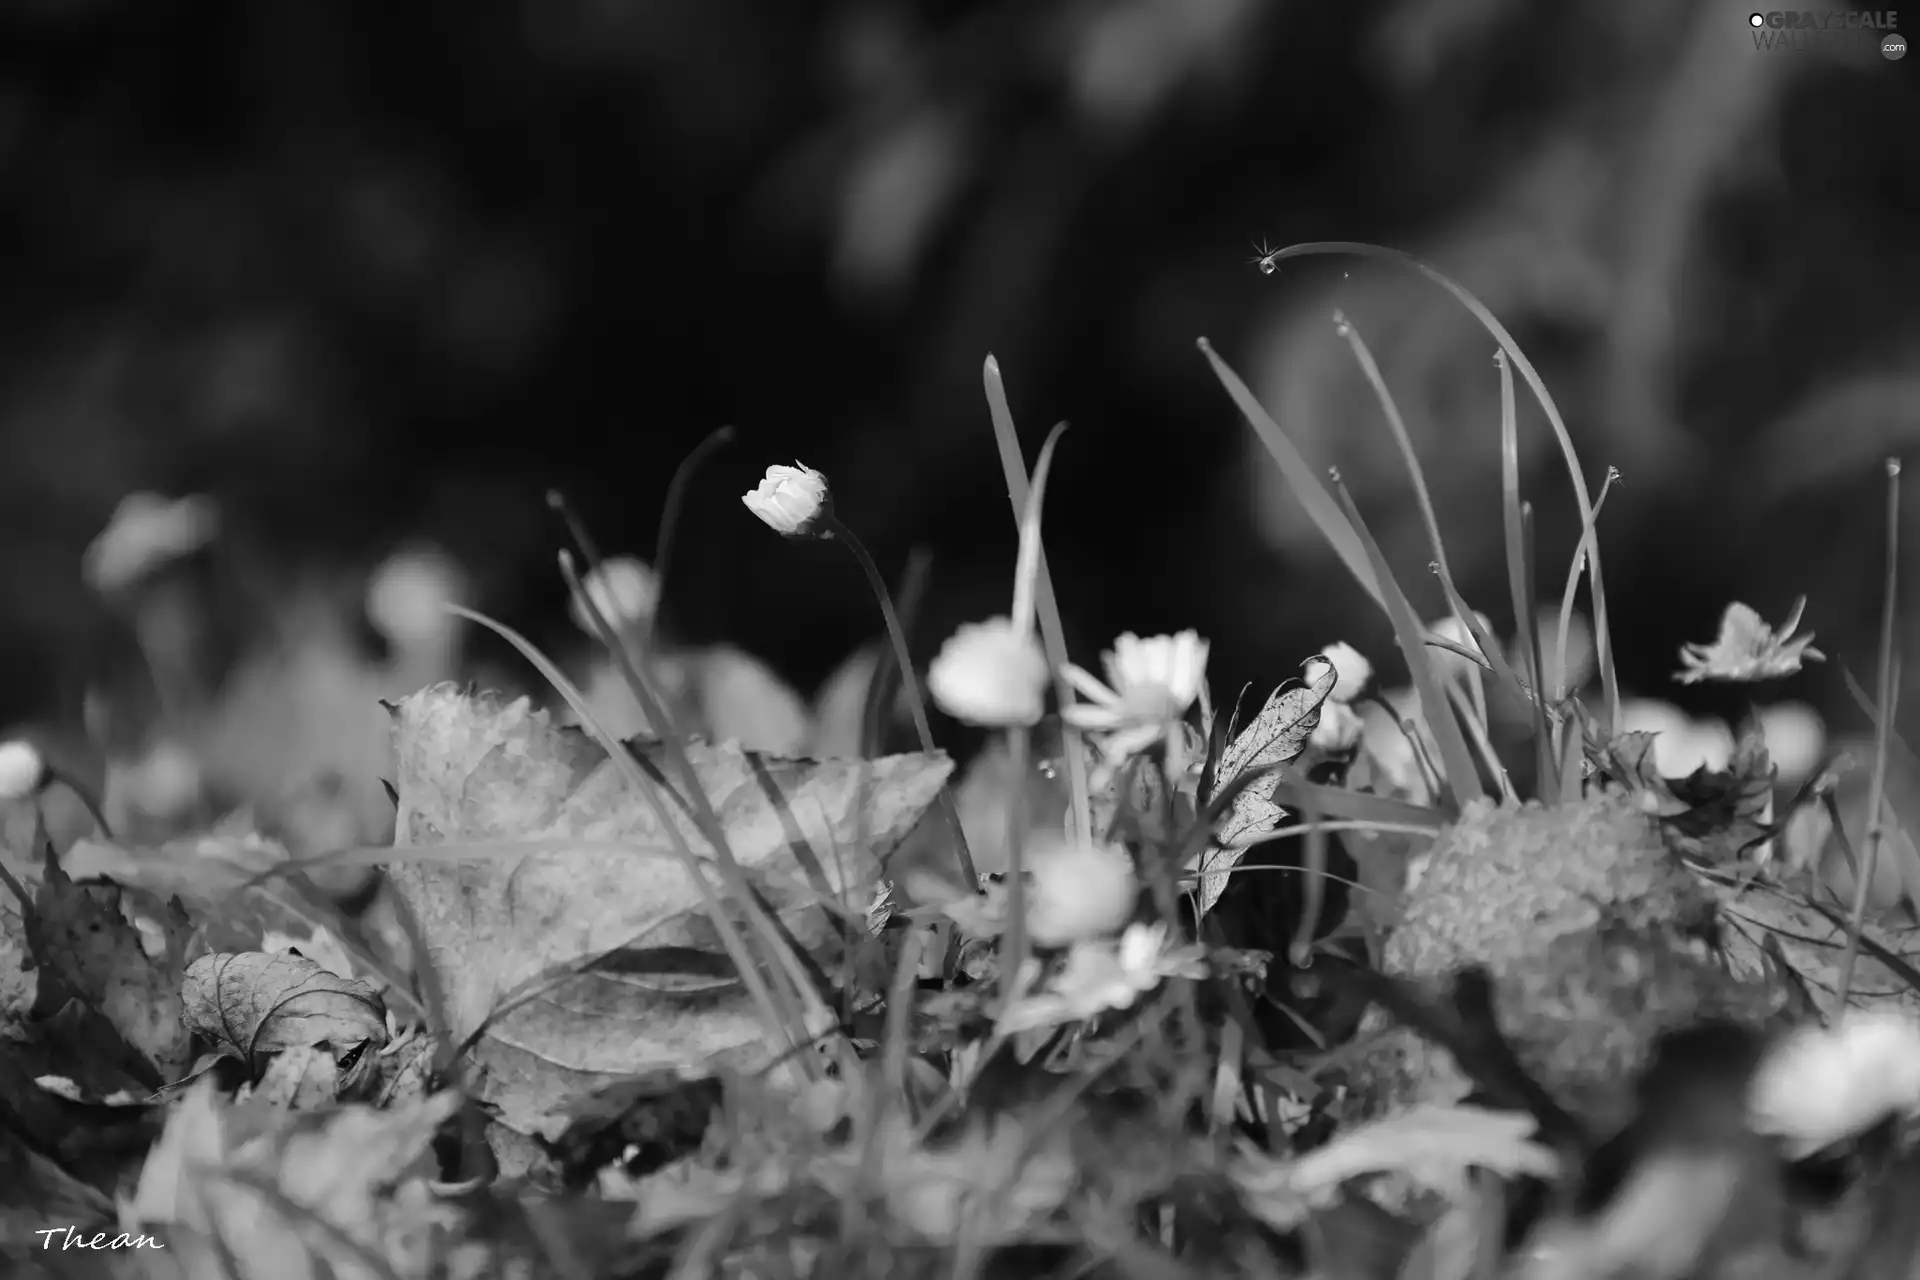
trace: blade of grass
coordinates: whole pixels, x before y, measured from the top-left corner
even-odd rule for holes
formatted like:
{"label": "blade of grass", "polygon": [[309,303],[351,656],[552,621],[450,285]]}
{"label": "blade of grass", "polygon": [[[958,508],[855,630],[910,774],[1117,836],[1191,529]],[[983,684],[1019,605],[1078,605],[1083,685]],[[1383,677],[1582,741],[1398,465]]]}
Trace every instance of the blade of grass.
{"label": "blade of grass", "polygon": [[1441,689],[1439,677],[1421,642],[1423,630],[1352,500],[1336,473],[1331,480],[1347,519],[1361,541],[1382,590],[1398,642],[1421,703],[1422,713],[1442,759],[1442,788],[1456,809],[1486,794],[1449,700]]}
{"label": "blade of grass", "polygon": [[1493,643],[1455,587],[1426,478],[1401,412],[1372,353],[1349,320],[1341,313],[1335,312],[1336,331],[1347,343],[1382,409],[1390,431],[1406,465],[1434,560],[1433,565],[1452,611],[1486,656],[1483,662],[1514,695],[1525,699],[1529,694],[1508,665],[1501,647]]}
{"label": "blade of grass", "polygon": [[[900,675],[897,659],[890,646],[880,650],[870,677],[863,705],[861,747],[862,758],[875,758],[884,753],[886,728],[891,720]],[[924,548],[916,547],[911,550],[895,595],[896,612],[904,634],[912,637],[924,599],[931,557]]]}
{"label": "blade of grass", "polygon": [[[1553,775],[1554,747],[1550,731],[1543,658],[1538,621],[1538,605],[1535,589],[1536,563],[1532,507],[1518,500],[1517,466],[1513,473],[1515,483],[1510,495],[1513,518],[1509,528],[1510,585],[1516,610],[1524,619],[1516,633],[1521,639],[1523,659],[1529,666],[1534,697],[1528,702],[1533,721],[1536,773],[1534,795],[1546,800]],[[1504,396],[1509,412],[1512,406],[1511,375],[1503,373]],[[1552,717],[1558,723],[1558,714]]]}
{"label": "blade of grass", "polygon": [[1898,693],[1894,676],[1894,647],[1897,612],[1897,574],[1900,537],[1899,500],[1901,463],[1896,457],[1886,460],[1886,557],[1879,655],[1879,683],[1874,766],[1869,787],[1868,823],[1861,871],[1857,878],[1841,966],[1835,1014],[1846,1009],[1858,956],[1865,913],[1884,835],[1883,805],[1889,754],[1889,735]]}
{"label": "blade of grass", "polygon": [[1472,313],[1512,361],[1540,404],[1561,449],[1582,520],[1582,545],[1587,551],[1595,615],[1596,659],[1601,673],[1609,724],[1618,723],[1620,696],[1605,602],[1602,568],[1598,549],[1596,516],[1575,446],[1555,402],[1537,371],[1504,326],[1473,294],[1444,274],[1404,251],[1362,242],[1323,241],[1292,245],[1262,256],[1259,267],[1270,275],[1279,262],[1291,258],[1334,254],[1376,258],[1407,266],[1443,288]]}
{"label": "blade of grass", "polygon": [[[1895,726],[1888,729],[1890,781],[1885,801],[1899,827],[1911,837],[1920,840],[1920,809],[1915,806],[1915,788],[1920,785],[1920,760]],[[1881,722],[1874,701],[1844,664],[1840,664],[1840,670],[1851,697],[1877,731]],[[1920,857],[1908,856],[1901,861],[1902,884],[1911,908],[1920,914]],[[1897,653],[1894,664],[1896,687],[1903,687],[1903,665]],[[1897,786],[1892,781],[1896,768],[1900,781]]]}
{"label": "blade of grass", "polygon": [[1372,564],[1350,520],[1321,481],[1315,469],[1253,395],[1248,387],[1214,350],[1206,338],[1200,338],[1197,343],[1214,372],[1273,459],[1306,512],[1363,590],[1385,611],[1387,601]]}
{"label": "blade of grass", "polygon": [[[480,613],[458,605],[446,605],[454,613],[497,634],[520,652],[568,703],[629,784],[648,803],[673,842],[685,870],[700,892],[711,920],[776,1041],[770,1047],[777,1057],[784,1049],[779,1038],[796,1047],[806,1043],[806,1019],[787,999],[777,998],[702,868],[701,859],[695,854],[658,792],[665,789],[642,771],[630,753],[601,726],[577,688],[544,654],[516,631]],[[716,847],[728,887],[751,920],[761,927],[764,946],[784,948],[784,944],[769,922],[723,840]],[[771,963],[770,972],[784,976],[799,966],[789,958],[789,963]],[[811,1055],[803,1055],[809,1068],[818,1072]],[[604,625],[589,601],[589,616]]]}
{"label": "blade of grass", "polygon": [[[999,363],[990,353],[983,366],[983,378],[995,438],[1016,521],[1022,521],[1029,501],[1029,482]],[[1057,705],[1063,712],[1077,702],[1073,688],[1062,673],[1069,661],[1065,633],[1043,547],[1038,553],[1035,602],[1041,635],[1053,675]],[[1082,838],[1092,839],[1091,799],[1083,735],[1063,722],[1062,730],[1074,820]]]}
{"label": "blade of grass", "polygon": [[[694,477],[704,462],[734,439],[736,430],[730,425],[722,425],[710,433],[682,461],[673,475],[664,498],[655,548],[654,566],[659,601],[664,601],[687,493]],[[656,633],[660,609],[656,607],[646,624],[643,640],[645,647],[650,648]]]}
{"label": "blade of grass", "polygon": [[[1575,692],[1567,687],[1569,669],[1568,658],[1572,620],[1577,589],[1585,564],[1586,549],[1584,539],[1570,561],[1562,596],[1558,635],[1556,639],[1556,702],[1563,701],[1569,692]],[[1616,468],[1609,467],[1594,507],[1594,519],[1598,519],[1608,495],[1620,476]],[[1619,722],[1616,714],[1608,722],[1609,726]]]}

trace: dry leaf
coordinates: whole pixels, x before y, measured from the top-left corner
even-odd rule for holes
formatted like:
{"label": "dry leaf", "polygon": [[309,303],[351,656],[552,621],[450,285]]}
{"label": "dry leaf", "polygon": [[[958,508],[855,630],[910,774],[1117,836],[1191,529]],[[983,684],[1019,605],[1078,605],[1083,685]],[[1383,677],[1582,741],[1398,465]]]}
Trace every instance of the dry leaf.
{"label": "dry leaf", "polygon": [[387,1043],[385,1007],[378,990],[366,983],[337,976],[295,953],[248,952],[205,956],[189,967],[183,986],[184,1020],[189,1029],[208,1038],[225,1053],[257,1069],[260,1055],[327,1044],[337,1058],[362,1045],[377,1049]]}
{"label": "dry leaf", "polygon": [[248,1104],[223,1106],[210,1081],[201,1081],[180,1101],[142,1171],[135,1197],[123,1214],[123,1230],[166,1226],[168,1247],[188,1275],[235,1275],[241,1280],[369,1280],[428,1276],[437,1255],[445,1259],[447,1232],[456,1234],[464,1215],[419,1193],[438,1172],[431,1142],[461,1103],[450,1091],[404,1108],[381,1111],[359,1105],[303,1115]]}
{"label": "dry leaf", "polygon": [[[1220,755],[1212,790],[1217,795],[1249,772],[1291,762],[1303,752],[1320,719],[1320,708],[1334,688],[1338,672],[1331,662],[1319,662],[1309,668],[1317,677],[1311,684],[1291,684],[1276,691],[1255,720],[1234,736]],[[1204,915],[1225,891],[1229,873],[1244,855],[1244,844],[1277,827],[1287,813],[1272,800],[1277,777],[1268,774],[1239,792],[1216,834],[1215,843],[1202,855],[1199,909]]]}
{"label": "dry leaf", "polygon": [[[637,1072],[686,1063],[757,1040],[764,1033],[755,1009],[741,989],[660,817],[589,737],[552,725],[524,699],[508,702],[488,693],[469,698],[445,684],[414,694],[395,709],[399,841],[405,846],[489,845],[490,856],[406,857],[390,869],[392,884],[415,918],[459,1041],[486,1027],[471,1054],[481,1068],[479,1092],[514,1130],[531,1135],[545,1115],[576,1093]],[[826,937],[824,902],[857,918],[873,898],[883,858],[930,807],[952,767],[944,756],[906,755],[868,762],[784,760],[692,741],[686,748],[742,868],[804,946]],[[704,851],[707,842],[676,799],[660,797],[691,848]],[[635,744],[643,769],[667,777],[659,744]],[[510,995],[514,1006],[492,1016]]]}
{"label": "dry leaf", "polygon": [[138,928],[122,913],[122,889],[112,884],[75,884],[49,853],[34,906],[26,921],[28,941],[40,971],[35,1014],[42,1017],[75,998],[100,1011],[163,1080],[176,1077],[189,1061],[188,1035],[182,1024],[181,968],[188,924],[175,908],[163,920],[168,944],[160,957],[149,957]]}

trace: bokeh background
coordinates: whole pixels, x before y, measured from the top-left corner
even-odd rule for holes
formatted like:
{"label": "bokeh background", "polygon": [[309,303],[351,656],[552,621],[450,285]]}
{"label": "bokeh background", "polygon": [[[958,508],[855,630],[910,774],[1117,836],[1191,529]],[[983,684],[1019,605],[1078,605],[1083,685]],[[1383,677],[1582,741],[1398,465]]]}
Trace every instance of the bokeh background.
{"label": "bokeh background", "polygon": [[[1486,333],[1432,284],[1379,264],[1313,258],[1261,275],[1255,247],[1318,239],[1369,240],[1411,250],[1462,281],[1501,316],[1542,370],[1580,445],[1590,484],[1622,471],[1601,524],[1621,669],[1630,690],[1730,717],[1743,697],[1669,685],[1679,643],[1706,639],[1731,598],[1777,621],[1799,594],[1830,661],[1791,690],[1838,721],[1857,721],[1839,666],[1870,684],[1884,560],[1884,458],[1920,435],[1919,65],[1854,47],[1757,52],[1742,5],[1668,0],[794,0],[2,0],[0,44],[0,723],[67,721],[124,650],[125,617],[82,581],[81,556],[128,492],[203,495],[219,509],[221,570],[198,597],[212,689],[269,636],[328,628],[378,654],[360,599],[368,573],[399,547],[434,546],[459,567],[463,598],[562,653],[586,644],[567,616],[547,487],[566,491],[606,549],[652,558],[663,496],[678,462],[719,425],[739,432],[691,487],[663,621],[688,642],[729,641],[807,693],[879,627],[861,576],[838,549],[777,539],[738,502],[768,463],[801,460],[831,476],[840,510],[895,579],[916,547],[931,558],[916,640],[923,662],[957,621],[1005,609],[1015,536],[980,385],[983,358],[998,356],[1031,457],[1053,421],[1071,421],[1056,462],[1045,533],[1077,657],[1090,662],[1115,633],[1195,627],[1212,640],[1215,686],[1271,685],[1336,637],[1395,667],[1388,631],[1325,548],[1193,345],[1205,334],[1316,462],[1338,466],[1427,614],[1440,612],[1405,475],[1377,407],[1330,319],[1340,309],[1371,346],[1419,444],[1462,591],[1509,631],[1498,518],[1498,384]],[[1542,591],[1557,597],[1577,527],[1560,456],[1532,405],[1522,415],[1525,485],[1539,512]],[[472,639],[479,670],[521,668],[495,643]]]}

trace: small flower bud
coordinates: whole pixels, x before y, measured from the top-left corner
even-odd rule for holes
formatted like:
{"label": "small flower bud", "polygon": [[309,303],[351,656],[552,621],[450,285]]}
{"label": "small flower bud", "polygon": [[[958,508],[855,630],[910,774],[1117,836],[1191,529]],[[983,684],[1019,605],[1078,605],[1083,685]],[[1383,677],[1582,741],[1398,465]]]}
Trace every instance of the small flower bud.
{"label": "small flower bud", "polygon": [[[657,576],[646,563],[630,555],[603,561],[582,580],[582,589],[594,608],[618,634],[651,621],[658,605],[660,586]],[[575,624],[590,635],[597,634],[593,621],[587,615],[579,598],[570,603],[570,615]]]}
{"label": "small flower bud", "polygon": [[1352,646],[1344,642],[1335,642],[1324,647],[1320,655],[1334,666],[1336,673],[1336,684],[1330,695],[1330,700],[1337,703],[1350,703],[1363,693],[1374,674],[1370,662]]}
{"label": "small flower bud", "polygon": [[36,792],[45,781],[45,762],[37,748],[27,741],[15,739],[0,743],[0,803],[6,803],[26,798]]}
{"label": "small flower bud", "polygon": [[936,704],[945,712],[968,724],[992,727],[1032,726],[1042,718],[1050,673],[1043,650],[1030,632],[1016,630],[1007,617],[995,617],[983,623],[965,623],[950,637],[929,667],[926,685]]}
{"label": "small flower bud", "polygon": [[831,514],[831,498],[827,478],[819,472],[798,463],[793,467],[770,465],[756,490],[743,496],[742,503],[768,526],[784,536],[798,538],[817,536],[819,527]]}

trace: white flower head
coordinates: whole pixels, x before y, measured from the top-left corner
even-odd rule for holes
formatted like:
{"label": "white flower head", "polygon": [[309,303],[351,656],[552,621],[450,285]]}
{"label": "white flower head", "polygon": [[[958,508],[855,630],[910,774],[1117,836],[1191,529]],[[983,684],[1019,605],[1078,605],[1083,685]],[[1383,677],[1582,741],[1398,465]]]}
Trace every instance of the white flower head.
{"label": "white flower head", "polygon": [[980,623],[963,623],[945,643],[929,667],[925,685],[937,705],[948,714],[968,724],[990,727],[1031,727],[1043,716],[1049,673],[1044,651],[1030,629],[1016,627],[1008,617],[995,617]]}
{"label": "white flower head", "polygon": [[832,517],[831,496],[827,477],[797,461],[795,466],[774,465],[767,468],[764,478],[753,492],[743,495],[742,500],[749,510],[775,531],[787,537],[800,538],[819,536],[822,524]]}
{"label": "white flower head", "polygon": [[1345,702],[1330,699],[1320,706],[1320,719],[1310,737],[1310,744],[1321,752],[1331,755],[1340,755],[1352,750],[1362,739],[1364,728],[1363,719]]}
{"label": "white flower head", "polygon": [[45,763],[38,749],[25,740],[15,739],[0,743],[0,803],[7,803],[25,798],[37,791],[45,778]]}
{"label": "white flower head", "polygon": [[82,564],[83,578],[94,590],[106,594],[122,591],[167,562],[178,559],[204,547],[218,534],[218,511],[210,500],[197,496],[171,500],[149,492],[135,492],[120,501],[104,530],[86,550]]}
{"label": "white flower head", "polygon": [[1329,696],[1331,701],[1342,704],[1350,703],[1362,694],[1373,676],[1373,668],[1364,655],[1345,642],[1335,642],[1324,647],[1321,654],[1334,668],[1336,673],[1336,685]]}
{"label": "white flower head", "polygon": [[[659,603],[660,585],[657,575],[643,560],[630,556],[620,556],[600,563],[583,578],[581,585],[586,598],[617,634],[642,626],[651,621]],[[588,617],[581,600],[577,597],[570,602],[570,616],[577,627],[591,635],[597,634],[593,621]]]}
{"label": "white flower head", "polygon": [[1080,843],[1051,828],[1033,833],[1023,850],[1027,878],[1025,917],[1028,937],[1039,947],[1058,947],[1117,933],[1131,920],[1138,902],[1139,888],[1131,855],[1121,846]]}
{"label": "white flower head", "polygon": [[1826,733],[1824,723],[1818,712],[1804,702],[1784,701],[1762,708],[1759,712],[1760,727],[1770,759],[1778,768],[1778,781],[1782,786],[1793,787],[1805,782],[1820,765],[1826,747]]}
{"label": "white flower head", "polygon": [[1892,1010],[1847,1009],[1830,1029],[1811,1026],[1796,1029],[1772,1048],[1749,1086],[1748,1107],[1754,1131],[1782,1139],[1791,1158],[1799,1158],[1868,1130],[1890,1116],[1920,1114],[1920,1027],[1910,1015]]}
{"label": "white flower head", "polygon": [[446,554],[430,548],[400,550],[383,561],[370,577],[364,604],[369,620],[398,648],[410,652],[441,643],[453,629],[455,620],[446,607],[459,601],[461,577],[460,569]]}
{"label": "white flower head", "polygon": [[1135,755],[1174,731],[1203,688],[1209,644],[1192,630],[1142,639],[1132,633],[1122,634],[1104,657],[1106,685],[1075,664],[1063,667],[1065,678],[1090,702],[1063,709],[1063,718],[1074,727],[1103,737],[1108,755],[1117,759]]}
{"label": "white flower head", "polygon": [[1168,978],[1198,979],[1207,976],[1204,949],[1197,946],[1170,947],[1166,925],[1134,923],[1120,937],[1089,940],[1075,944],[1045,991],[1025,994],[1011,1004],[997,1029],[1004,1034],[1088,1020],[1106,1012],[1129,1008]]}

